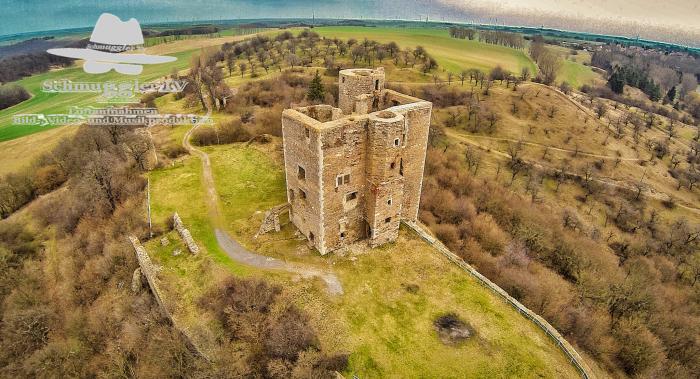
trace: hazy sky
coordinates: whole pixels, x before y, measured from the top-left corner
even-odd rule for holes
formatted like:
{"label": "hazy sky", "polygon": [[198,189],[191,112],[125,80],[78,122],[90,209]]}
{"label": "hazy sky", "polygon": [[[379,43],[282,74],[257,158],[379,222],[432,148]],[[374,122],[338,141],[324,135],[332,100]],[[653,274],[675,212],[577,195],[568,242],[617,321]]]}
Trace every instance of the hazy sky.
{"label": "hazy sky", "polygon": [[598,31],[628,35],[639,34],[648,38],[671,39],[672,35],[685,37],[687,44],[700,45],[700,0],[439,0],[438,2],[454,8],[459,11],[466,12],[488,18],[497,18],[499,22],[514,24],[519,22],[530,26],[539,24],[558,28],[589,31]]}
{"label": "hazy sky", "polygon": [[196,0],[0,0],[0,12],[4,16],[0,25],[0,35],[46,30],[92,26],[101,12],[111,12],[122,18],[135,17],[143,23],[167,21],[186,21],[212,19],[309,17],[354,18],[423,19],[427,16],[433,20],[494,23],[516,25],[541,26],[582,31],[643,37],[700,46],[700,0],[433,0]]}
{"label": "hazy sky", "polygon": [[461,0],[441,0],[438,2],[459,6],[466,9],[473,8],[484,8],[487,12],[489,8],[494,14],[501,13],[527,14],[536,15],[543,13],[553,15],[631,22],[646,24],[693,28],[697,30],[700,26],[700,1],[694,0]]}

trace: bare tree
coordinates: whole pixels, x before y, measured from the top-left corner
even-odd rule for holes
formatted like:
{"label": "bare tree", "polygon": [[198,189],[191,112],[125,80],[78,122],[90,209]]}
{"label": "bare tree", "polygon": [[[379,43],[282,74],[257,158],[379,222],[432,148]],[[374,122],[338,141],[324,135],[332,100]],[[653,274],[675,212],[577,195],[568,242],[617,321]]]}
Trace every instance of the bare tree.
{"label": "bare tree", "polygon": [[465,70],[464,70],[460,72],[458,76],[462,86],[464,85],[464,81],[465,81],[468,75],[468,72]]}
{"label": "bare tree", "polygon": [[473,174],[476,175],[480,165],[482,158],[481,153],[480,153],[470,146],[466,150],[465,157],[466,161],[469,171],[473,170]]}

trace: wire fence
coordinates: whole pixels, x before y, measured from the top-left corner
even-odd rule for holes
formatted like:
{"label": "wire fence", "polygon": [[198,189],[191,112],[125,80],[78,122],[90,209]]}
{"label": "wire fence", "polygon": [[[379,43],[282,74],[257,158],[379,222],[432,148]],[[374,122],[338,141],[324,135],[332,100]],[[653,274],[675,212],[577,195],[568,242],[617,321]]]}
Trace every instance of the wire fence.
{"label": "wire fence", "polygon": [[592,379],[594,376],[590,369],[576,351],[552,325],[511,296],[504,290],[484,276],[458,256],[450,251],[444,244],[430,234],[425,226],[419,223],[407,222],[403,223],[415,231],[418,235],[429,243],[452,262],[476,278],[479,283],[488,288],[497,294],[518,311],[522,315],[526,317],[545,332],[557,345],[562,352],[568,357],[570,361],[577,369],[584,379]]}

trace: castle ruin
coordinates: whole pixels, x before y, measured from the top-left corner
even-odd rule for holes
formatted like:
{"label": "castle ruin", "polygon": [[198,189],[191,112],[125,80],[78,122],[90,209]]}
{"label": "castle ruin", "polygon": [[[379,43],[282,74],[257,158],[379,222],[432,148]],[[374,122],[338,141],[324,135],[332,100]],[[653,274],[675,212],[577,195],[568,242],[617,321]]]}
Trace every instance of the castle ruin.
{"label": "castle ruin", "polygon": [[385,77],[383,68],[341,70],[339,77],[339,109],[328,105],[319,105],[284,110],[282,118],[282,125],[286,181],[291,220],[322,255],[354,242],[367,239],[372,248],[397,239],[401,220],[417,221],[432,106],[429,102],[384,88]]}

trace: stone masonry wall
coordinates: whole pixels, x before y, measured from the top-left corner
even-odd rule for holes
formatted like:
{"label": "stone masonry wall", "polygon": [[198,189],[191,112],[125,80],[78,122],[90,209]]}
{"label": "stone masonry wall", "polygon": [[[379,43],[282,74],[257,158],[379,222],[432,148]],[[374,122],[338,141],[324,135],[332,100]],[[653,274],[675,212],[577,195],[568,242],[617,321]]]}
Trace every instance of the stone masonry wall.
{"label": "stone masonry wall", "polygon": [[[320,133],[317,127],[320,122],[296,111],[284,110],[282,122],[285,168],[288,202],[291,206],[290,219],[318,250],[323,252],[323,232],[320,226],[322,222],[321,187],[320,174],[321,176]],[[304,171],[300,176],[300,169]]]}
{"label": "stone masonry wall", "polygon": [[[367,118],[351,117],[345,119],[334,127],[330,126],[322,130],[322,146],[324,167],[322,181],[329,184],[324,186],[323,221],[323,227],[326,231],[324,235],[324,241],[329,249],[339,248],[346,244],[365,238],[366,230],[364,218],[364,206],[366,199],[364,189],[365,185],[366,157],[361,152],[365,151],[367,140],[366,136]],[[355,199],[348,199],[353,192],[357,195]]]}
{"label": "stone masonry wall", "polygon": [[386,110],[369,115],[368,142],[367,154],[368,166],[366,175],[367,185],[365,190],[367,194],[368,202],[366,210],[366,218],[370,227],[370,244],[374,246],[394,240],[398,234],[398,228],[401,215],[401,207],[404,190],[404,180],[400,167],[403,158],[402,139],[405,123],[404,117],[399,114]]}
{"label": "stone masonry wall", "polygon": [[[340,109],[325,105],[284,110],[282,122],[286,176],[291,220],[322,255],[359,240],[368,239],[372,247],[397,239],[400,220],[416,220],[419,205],[432,104],[410,96],[384,89],[384,70],[355,69],[340,71]],[[305,199],[300,199],[300,191],[304,191]],[[299,167],[304,168],[301,176]]]}
{"label": "stone masonry wall", "polygon": [[426,155],[431,116],[432,104],[425,101],[392,107],[387,110],[403,115],[405,122],[405,134],[402,138],[402,154],[401,159],[397,164],[403,173],[404,182],[402,211],[401,215],[403,219],[415,221],[418,215]]}
{"label": "stone masonry wall", "polygon": [[383,67],[376,69],[360,69],[342,70],[339,74],[339,107],[346,116],[355,112],[355,102],[357,96],[377,92],[384,90],[384,84],[385,80]]}

